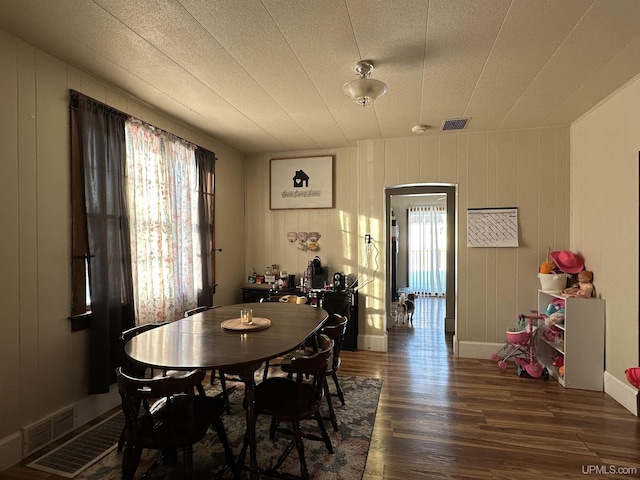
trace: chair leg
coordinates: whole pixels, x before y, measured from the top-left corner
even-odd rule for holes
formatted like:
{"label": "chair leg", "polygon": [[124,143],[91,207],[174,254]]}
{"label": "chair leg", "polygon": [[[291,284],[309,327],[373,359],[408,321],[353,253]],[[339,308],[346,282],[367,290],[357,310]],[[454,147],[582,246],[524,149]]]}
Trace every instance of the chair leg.
{"label": "chair leg", "polygon": [[127,445],[124,449],[122,461],[122,480],[133,480],[136,471],[138,467],[142,452],[142,448],[135,446],[131,446]]}
{"label": "chair leg", "polygon": [[280,422],[278,418],[274,417],[272,417],[272,419],[270,423],[269,436],[270,439],[273,439],[278,428]]}
{"label": "chair leg", "polygon": [[153,462],[141,476],[140,479],[144,480],[150,477],[160,464],[166,465],[170,465],[174,466],[176,464],[176,460],[173,460],[173,463],[169,463],[172,461],[169,457],[173,451],[163,451]]}
{"label": "chair leg", "polygon": [[326,397],[329,411],[329,417],[334,430],[335,432],[339,431],[337,420],[334,409],[328,383],[325,378],[324,386],[323,386],[325,397]]}
{"label": "chair leg", "polygon": [[[301,479],[308,479],[309,475],[305,457],[304,450],[303,435],[301,427],[300,422],[293,422],[293,432],[296,446],[299,458],[301,471]],[[323,419],[320,419],[321,424]]]}
{"label": "chair leg", "polygon": [[324,422],[321,415],[319,411],[318,411],[313,415],[316,420],[326,447],[328,451],[328,453],[333,454],[333,450],[331,440],[325,427]]}
{"label": "chair leg", "polygon": [[117,448],[117,452],[121,452],[123,450],[126,440],[126,427],[123,427],[123,429],[120,435]]}
{"label": "chair leg", "polygon": [[178,451],[175,449],[170,449],[168,450],[164,450],[162,456],[162,461],[163,465],[166,465],[173,466],[177,465],[177,457]]}
{"label": "chair leg", "polygon": [[184,479],[188,480],[191,479],[193,475],[193,450],[191,445],[184,447],[183,452]]}
{"label": "chair leg", "polygon": [[236,462],[236,467],[237,469],[234,476],[236,479],[244,467],[244,462],[249,444],[249,438],[248,433],[246,430],[243,439],[243,445],[240,453]]}
{"label": "chair leg", "polygon": [[229,444],[227,435],[225,430],[224,425],[220,417],[217,417],[212,420],[212,425],[217,434],[220,441],[222,443],[225,454],[226,461],[230,469],[234,472],[236,471],[236,466],[234,458],[233,453]]}
{"label": "chair leg", "polygon": [[335,384],[337,390],[337,394],[343,406],[344,404],[345,406],[345,401],[343,392],[340,386],[337,374],[335,371],[331,373],[331,376]]}
{"label": "chair leg", "polygon": [[231,414],[230,407],[230,403],[226,386],[226,381],[224,372],[219,370],[218,372],[223,396],[225,401],[227,414]]}

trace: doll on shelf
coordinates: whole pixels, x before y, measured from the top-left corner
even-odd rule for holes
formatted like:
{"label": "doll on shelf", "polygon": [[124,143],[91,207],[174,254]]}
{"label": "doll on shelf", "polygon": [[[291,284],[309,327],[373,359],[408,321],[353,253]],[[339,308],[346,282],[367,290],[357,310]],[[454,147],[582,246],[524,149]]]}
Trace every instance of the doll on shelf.
{"label": "doll on shelf", "polygon": [[592,282],[593,278],[593,273],[590,271],[584,270],[577,273],[578,282],[572,286],[563,290],[562,296],[567,297],[571,297],[590,298],[594,296],[594,287]]}

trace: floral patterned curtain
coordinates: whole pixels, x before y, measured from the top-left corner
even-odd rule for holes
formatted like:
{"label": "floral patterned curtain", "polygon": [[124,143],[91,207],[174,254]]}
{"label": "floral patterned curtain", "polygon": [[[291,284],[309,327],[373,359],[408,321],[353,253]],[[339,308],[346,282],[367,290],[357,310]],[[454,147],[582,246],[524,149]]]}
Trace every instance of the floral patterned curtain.
{"label": "floral patterned curtain", "polygon": [[127,162],[127,182],[126,187],[130,220],[133,279],[137,324],[175,320],[183,316],[185,311],[196,306],[199,291],[202,287],[201,271],[200,244],[198,229],[198,178],[193,145],[139,121],[128,120],[126,126]]}

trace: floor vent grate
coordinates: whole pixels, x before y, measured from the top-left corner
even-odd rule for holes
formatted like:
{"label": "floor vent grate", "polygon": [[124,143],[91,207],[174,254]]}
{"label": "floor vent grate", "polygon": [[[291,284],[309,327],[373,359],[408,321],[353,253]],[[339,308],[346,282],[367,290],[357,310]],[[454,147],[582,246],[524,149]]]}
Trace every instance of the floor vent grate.
{"label": "floor vent grate", "polygon": [[122,412],[118,412],[49,452],[27,465],[28,467],[68,478],[73,478],[81,472],[102,458],[116,448],[124,423],[124,417]]}

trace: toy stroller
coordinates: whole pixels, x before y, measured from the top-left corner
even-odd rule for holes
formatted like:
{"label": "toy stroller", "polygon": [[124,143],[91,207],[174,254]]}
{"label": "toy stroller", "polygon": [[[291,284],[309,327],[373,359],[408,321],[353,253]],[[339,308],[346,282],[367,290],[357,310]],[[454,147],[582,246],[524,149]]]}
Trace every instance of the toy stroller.
{"label": "toy stroller", "polygon": [[498,366],[503,369],[508,368],[507,360],[513,358],[517,366],[518,377],[526,374],[533,378],[538,378],[542,377],[546,380],[549,375],[548,370],[535,360],[535,337],[537,333],[537,325],[534,325],[534,320],[539,320],[544,318],[544,316],[538,315],[527,315],[521,314],[518,319],[517,327],[517,331],[506,331],[506,342],[500,351],[491,355],[491,360],[497,362]]}

